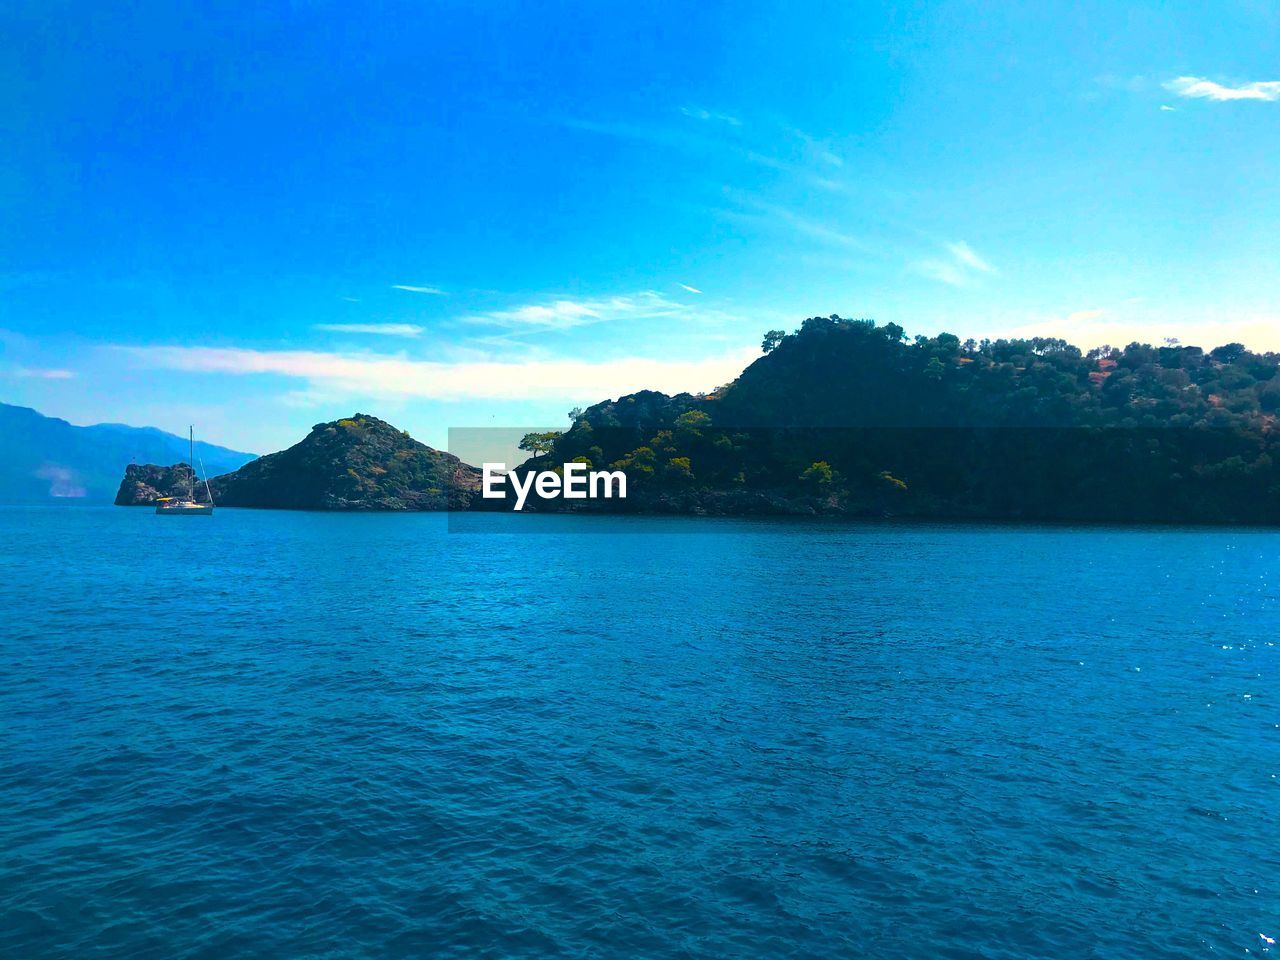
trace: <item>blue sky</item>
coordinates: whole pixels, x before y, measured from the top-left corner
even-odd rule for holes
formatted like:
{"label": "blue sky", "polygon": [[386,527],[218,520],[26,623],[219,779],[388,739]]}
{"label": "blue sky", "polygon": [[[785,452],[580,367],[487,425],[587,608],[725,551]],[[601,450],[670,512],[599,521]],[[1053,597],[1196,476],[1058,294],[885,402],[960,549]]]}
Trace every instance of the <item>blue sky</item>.
{"label": "blue sky", "polygon": [[0,397],[81,423],[114,420],[184,431],[188,421],[208,440],[264,453],[296,441],[312,424],[361,410],[379,415],[442,447],[450,427],[562,424],[567,409],[641,388],[710,390],[757,356],[762,331],[830,312],[900,323],[911,333],[1058,334],[1085,346],[1171,336],[1208,346],[1231,340],[1280,350],[1276,263],[1280,260],[1280,8],[1275,4],[1072,4],[520,3],[213,5],[139,4],[129,8],[47,2],[5,5],[0,107]]}

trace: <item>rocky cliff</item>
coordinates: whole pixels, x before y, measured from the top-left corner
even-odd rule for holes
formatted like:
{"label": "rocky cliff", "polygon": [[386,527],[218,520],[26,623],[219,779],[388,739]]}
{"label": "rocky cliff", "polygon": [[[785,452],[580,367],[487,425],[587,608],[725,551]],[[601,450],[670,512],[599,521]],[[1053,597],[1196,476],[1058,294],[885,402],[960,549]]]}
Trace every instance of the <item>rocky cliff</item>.
{"label": "rocky cliff", "polygon": [[[116,505],[132,506],[151,505],[158,499],[164,497],[187,497],[193,472],[187,463],[178,463],[171,466],[160,466],[152,464],[129,464],[114,500]],[[201,479],[195,478],[197,500],[204,500],[206,496]]]}

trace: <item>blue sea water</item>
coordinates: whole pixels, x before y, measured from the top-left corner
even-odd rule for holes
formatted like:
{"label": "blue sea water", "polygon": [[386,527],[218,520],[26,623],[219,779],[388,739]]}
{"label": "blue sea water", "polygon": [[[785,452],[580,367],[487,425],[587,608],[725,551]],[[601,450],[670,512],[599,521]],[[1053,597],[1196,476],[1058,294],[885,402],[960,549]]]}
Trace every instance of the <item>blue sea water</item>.
{"label": "blue sea water", "polygon": [[636,518],[611,535],[586,535],[601,518],[571,518],[538,537],[526,532],[553,519],[499,513],[476,519],[488,534],[451,533],[441,515],[338,515],[222,510],[213,518],[158,518],[145,509],[0,509],[0,949],[5,958],[706,957],[1026,958],[1267,956],[1266,936],[1280,939],[1280,650],[1280,533],[1251,530],[1003,527]]}

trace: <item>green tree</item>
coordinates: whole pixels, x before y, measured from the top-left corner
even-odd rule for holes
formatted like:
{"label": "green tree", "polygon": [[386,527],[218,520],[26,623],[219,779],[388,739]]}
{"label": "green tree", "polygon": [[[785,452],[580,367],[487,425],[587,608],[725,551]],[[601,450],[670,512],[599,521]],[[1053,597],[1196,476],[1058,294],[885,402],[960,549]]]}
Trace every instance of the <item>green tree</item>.
{"label": "green tree", "polygon": [[762,351],[765,353],[770,353],[779,345],[786,336],[785,331],[776,329],[765,332],[762,343]]}
{"label": "green tree", "polygon": [[611,469],[620,469],[632,473],[642,475],[653,475],[656,456],[653,450],[647,446],[642,446],[635,449],[629,454],[611,464]]}
{"label": "green tree", "polygon": [[710,426],[711,422],[710,415],[700,410],[689,410],[676,418],[674,422],[677,434],[683,436],[700,437],[702,429]]}
{"label": "green tree", "polygon": [[552,452],[558,440],[562,435],[562,431],[550,431],[546,432],[532,432],[525,435],[519,443],[519,450],[530,452],[537,456]]}
{"label": "green tree", "polygon": [[958,337],[953,334],[947,333],[941,333],[934,339],[940,351],[946,355],[953,355],[960,351],[961,346],[961,342]]}
{"label": "green tree", "polygon": [[682,480],[692,479],[691,462],[688,457],[673,457],[668,462],[666,466],[666,471],[669,476],[675,479]]}
{"label": "green tree", "polygon": [[813,463],[800,474],[799,479],[803,482],[820,489],[829,486],[834,478],[834,471],[827,461],[818,461]]}
{"label": "green tree", "polygon": [[1233,342],[1217,347],[1210,351],[1210,357],[1215,361],[1226,364],[1233,364],[1248,352],[1246,347],[1239,343]]}

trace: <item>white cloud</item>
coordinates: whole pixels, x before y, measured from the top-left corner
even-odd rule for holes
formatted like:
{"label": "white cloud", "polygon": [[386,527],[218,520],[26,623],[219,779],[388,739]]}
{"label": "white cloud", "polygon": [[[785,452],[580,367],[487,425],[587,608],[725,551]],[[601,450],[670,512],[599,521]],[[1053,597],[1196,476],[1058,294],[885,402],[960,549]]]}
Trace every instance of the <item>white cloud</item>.
{"label": "white cloud", "polygon": [[678,283],[677,285],[688,292],[695,294],[701,294],[702,290],[699,289],[684,283]]}
{"label": "white cloud", "polygon": [[927,277],[952,286],[967,286],[973,279],[975,274],[993,274],[998,271],[965,242],[955,242],[946,244],[949,259],[933,258],[918,262],[913,265],[916,271]]}
{"label": "white cloud", "polygon": [[1220,84],[1204,78],[1189,76],[1181,76],[1163,84],[1166,89],[1182,97],[1207,99],[1215,101],[1231,101],[1242,100],[1275,101],[1280,100],[1280,81],[1260,81],[1231,86]]}
{"label": "white cloud", "polygon": [[418,325],[403,323],[374,323],[372,324],[316,324],[314,329],[330,332],[405,337],[418,337],[425,329]]}
{"label": "white cloud", "polygon": [[1172,106],[1166,104],[1162,104],[1159,108],[1160,111],[1167,112],[1176,112],[1176,108]]}
{"label": "white cloud", "polygon": [[145,367],[191,372],[236,375],[275,375],[305,381],[308,389],[328,396],[377,397],[415,397],[442,400],[556,398],[601,399],[649,388],[669,393],[709,390],[736,377],[759,354],[755,349],[739,350],[698,360],[674,361],[635,357],[603,361],[552,359],[519,363],[487,361],[448,363],[369,353],[330,353],[311,351],[264,351],[238,348],[152,346],[117,348]]}
{"label": "white cloud", "polygon": [[584,325],[628,319],[651,319],[675,316],[686,310],[685,306],[651,291],[641,293],[600,299],[580,300],[563,299],[493,311],[468,318],[472,323],[484,323],[515,328],[555,330],[563,330]]}
{"label": "white cloud", "polygon": [[395,284],[392,289],[408,292],[441,296],[445,295],[445,291],[435,287]]}

